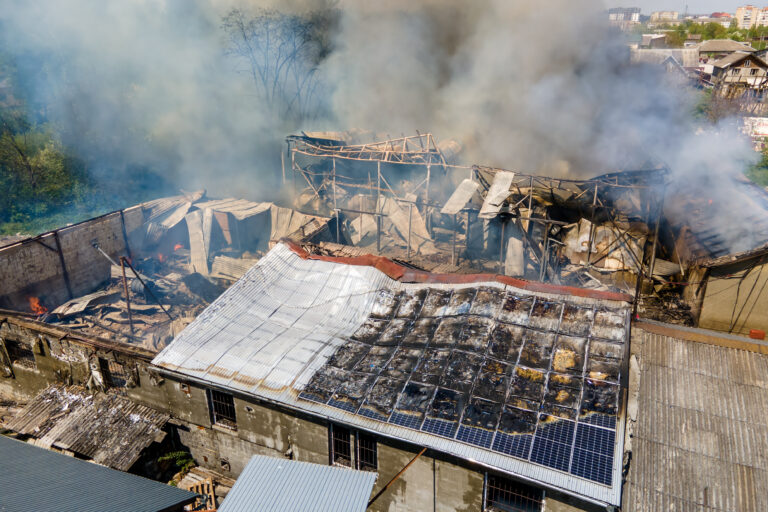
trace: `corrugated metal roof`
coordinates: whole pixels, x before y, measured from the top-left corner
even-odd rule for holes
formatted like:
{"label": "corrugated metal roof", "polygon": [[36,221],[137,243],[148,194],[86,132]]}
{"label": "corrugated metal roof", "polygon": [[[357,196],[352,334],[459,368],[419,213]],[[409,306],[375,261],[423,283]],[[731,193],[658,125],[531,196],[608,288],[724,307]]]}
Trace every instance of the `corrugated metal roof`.
{"label": "corrugated metal roof", "polygon": [[273,204],[268,202],[254,202],[242,199],[230,198],[225,199],[214,200],[198,203],[195,206],[202,210],[209,208],[216,211],[231,213],[236,219],[240,220],[269,211]]}
{"label": "corrugated metal roof", "polygon": [[756,52],[757,50],[743,43],[729,39],[711,39],[703,42],[696,48],[700,53],[717,52],[733,52],[737,51],[752,52]]}
{"label": "corrugated metal roof", "polygon": [[101,393],[94,395],[77,386],[51,386],[42,392],[6,425],[9,430],[33,437],[36,445],[48,448],[52,446],[67,450],[113,468],[125,471],[129,470],[145,448],[165,435],[162,429],[170,416],[120,396]]}
{"label": "corrugated metal roof", "polygon": [[0,495],[0,510],[7,512],[109,512],[155,512],[191,502],[196,494],[138,476],[108,468],[41,448],[0,435],[0,473],[2,480]]}
{"label": "corrugated metal roof", "polygon": [[768,356],[647,332],[635,326],[632,349],[639,361],[638,411],[632,441],[632,458],[625,488],[623,509],[632,511],[693,510],[754,512],[768,510]]}
{"label": "corrugated metal roof", "polygon": [[250,510],[262,512],[361,512],[365,510],[377,477],[376,473],[310,463],[294,461],[258,455],[254,455],[219,508],[219,512],[236,512]]}
{"label": "corrugated metal roof", "polygon": [[[395,281],[373,267],[341,264],[329,261],[303,259],[280,243],[188,326],[153,362],[157,366],[217,385],[393,438],[399,439],[467,459],[601,503],[619,504],[620,496],[620,476],[623,445],[623,420],[619,417],[611,467],[614,485],[604,485],[557,470],[459,441],[372,419],[340,409],[302,399],[298,396],[315,374],[363,323],[372,311],[380,290],[401,291],[418,291],[428,287],[423,284],[408,284]],[[562,295],[518,289],[492,281],[461,284],[430,283],[429,288],[452,290],[482,286],[547,299],[564,300]],[[596,307],[626,307],[625,303],[583,297],[567,296],[568,303]]]}

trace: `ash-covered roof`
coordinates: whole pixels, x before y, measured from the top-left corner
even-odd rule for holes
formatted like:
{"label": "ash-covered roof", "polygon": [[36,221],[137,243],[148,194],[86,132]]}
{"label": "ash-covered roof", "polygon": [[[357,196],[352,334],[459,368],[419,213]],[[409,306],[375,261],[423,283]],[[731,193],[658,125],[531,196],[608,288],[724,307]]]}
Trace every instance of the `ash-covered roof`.
{"label": "ash-covered roof", "polygon": [[94,395],[77,386],[51,386],[42,392],[6,425],[6,429],[34,438],[38,446],[66,449],[104,465],[123,471],[129,470],[145,448],[164,437],[163,427],[168,420],[169,416],[120,396],[102,393]]}
{"label": "ash-covered roof", "polygon": [[281,243],[200,315],[152,362],[157,366],[229,389],[491,466],[596,502],[619,504],[623,422],[620,387],[628,326],[628,305],[622,295],[532,283],[497,276],[437,275],[403,269],[382,258],[365,263],[352,259],[302,255]]}
{"label": "ash-covered roof", "polygon": [[[665,218],[676,231],[689,230],[693,238],[687,241],[686,250],[692,254],[692,259],[707,260],[753,250],[768,243],[768,194],[765,190],[744,178],[726,176],[720,183],[705,182],[700,184],[692,184],[686,189],[679,188],[674,192],[668,192],[664,205]],[[739,223],[730,220],[736,210],[740,216]]]}
{"label": "ash-covered roof", "polygon": [[[623,509],[636,511],[681,510],[732,511],[757,512],[768,508],[768,380],[768,344],[754,340],[745,340],[763,353],[727,347],[743,345],[735,336],[696,329],[654,323],[633,326],[632,353],[638,357],[638,385],[629,393],[638,392],[636,419],[633,430],[631,462],[625,487]],[[693,340],[702,337],[703,342]]]}
{"label": "ash-covered roof", "polygon": [[369,472],[258,455],[254,454],[219,508],[219,512],[236,512],[248,510],[263,512],[280,512],[291,511],[314,512],[362,512],[366,510],[373,486],[378,474]]}
{"label": "ash-covered roof", "polygon": [[38,447],[0,435],[0,473],[2,477],[0,496],[0,510],[10,512],[101,512],[106,511],[158,512],[172,510],[181,510],[182,506],[195,500],[197,494],[131,474],[115,470]]}

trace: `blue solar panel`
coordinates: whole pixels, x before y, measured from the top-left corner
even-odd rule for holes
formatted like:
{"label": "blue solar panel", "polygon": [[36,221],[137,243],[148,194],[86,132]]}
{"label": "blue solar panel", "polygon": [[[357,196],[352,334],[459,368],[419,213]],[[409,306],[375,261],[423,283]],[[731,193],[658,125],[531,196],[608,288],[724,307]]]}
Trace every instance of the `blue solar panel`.
{"label": "blue solar panel", "polygon": [[388,416],[380,414],[369,408],[363,406],[358,412],[359,415],[383,422],[387,422]]}
{"label": "blue solar panel", "polygon": [[[394,298],[386,294],[353,338],[365,343],[348,340],[315,375],[299,397],[380,421],[456,440],[604,484],[611,484],[615,445],[620,386],[604,379],[617,374],[624,345],[591,339],[587,355],[585,339],[557,334],[563,303],[514,297],[502,292],[496,298],[492,289],[478,303],[473,291],[454,292],[430,289],[413,296],[406,292]],[[566,303],[562,331],[583,336],[590,332],[594,310]],[[603,365],[592,369],[598,379],[585,377],[582,371],[584,361]],[[616,334],[620,329],[617,313],[604,310],[601,314],[616,324]],[[344,371],[356,363],[359,372]],[[481,312],[482,316],[467,315],[468,311]],[[487,316],[490,310],[496,311],[496,318]],[[576,353],[573,363],[568,357]]]}
{"label": "blue solar panel", "polygon": [[568,445],[536,436],[533,443],[533,447],[531,455],[531,461],[563,471],[568,471],[569,467],[571,451],[571,444]]}
{"label": "blue solar panel", "polygon": [[330,406],[347,411],[353,413],[357,410],[358,404],[347,401],[343,401],[337,400],[332,398],[328,403]]}
{"label": "blue solar panel", "polygon": [[398,412],[394,412],[389,420],[390,423],[412,429],[418,430],[422,423],[423,415],[419,414],[407,414]]}
{"label": "blue solar panel", "polygon": [[430,433],[444,437],[453,438],[458,423],[454,421],[446,421],[427,417],[421,430]]}
{"label": "blue solar panel", "polygon": [[460,425],[456,438],[457,440],[485,448],[490,448],[494,432],[483,429]]}
{"label": "blue solar panel", "polygon": [[568,445],[572,444],[575,427],[575,423],[571,421],[558,419],[550,416],[541,417],[538,429],[535,436],[538,438],[554,441]]}
{"label": "blue solar panel", "polygon": [[606,456],[612,456],[614,452],[615,435],[614,431],[583,424],[579,424],[576,433],[576,440],[575,447]]}
{"label": "blue solar panel", "polygon": [[315,394],[306,392],[303,392],[299,394],[300,399],[301,398],[310,401],[322,404],[325,404],[327,400],[322,399],[322,398]]}
{"label": "blue solar panel", "polygon": [[492,448],[495,451],[516,457],[526,459],[528,458],[533,437],[532,435],[521,434],[513,435],[503,433],[498,431],[494,440]]}
{"label": "blue solar panel", "polygon": [[571,471],[572,474],[603,484],[608,485],[612,485],[612,467],[613,457],[601,455],[581,448],[576,448],[574,452],[573,461]]}
{"label": "blue solar panel", "polygon": [[584,423],[601,427],[612,430],[615,430],[616,426],[616,417],[614,416],[603,414],[596,413],[590,414],[579,419],[580,423]]}
{"label": "blue solar panel", "polygon": [[531,461],[563,471],[568,471],[569,467],[572,443],[574,436],[575,423],[567,420],[561,420],[543,416],[540,421],[534,440],[531,457]]}

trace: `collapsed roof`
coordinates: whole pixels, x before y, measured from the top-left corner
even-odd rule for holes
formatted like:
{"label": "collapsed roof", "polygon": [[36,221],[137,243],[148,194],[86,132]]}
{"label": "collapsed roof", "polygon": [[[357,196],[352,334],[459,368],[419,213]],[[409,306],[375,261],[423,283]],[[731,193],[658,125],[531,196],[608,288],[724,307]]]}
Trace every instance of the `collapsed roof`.
{"label": "collapsed roof", "polygon": [[478,462],[596,502],[619,504],[623,434],[621,392],[629,322],[628,299],[625,295],[533,283],[501,276],[439,275],[408,269],[383,258],[340,259],[307,255],[298,246],[279,244],[208,308],[152,361],[156,366],[213,385]]}
{"label": "collapsed roof", "polygon": [[200,191],[151,201],[0,247],[0,307],[22,311],[31,310],[38,319],[87,335],[111,339],[120,343],[139,344],[154,352],[162,348],[230,284],[241,276],[269,249],[270,241],[285,237],[315,241],[330,240],[328,217],[302,213],[267,202],[255,202],[242,199],[209,199]]}
{"label": "collapsed roof", "polygon": [[78,386],[51,386],[43,391],[10,421],[5,425],[7,429],[32,438],[37,446],[67,450],[106,466],[127,472],[138,458],[143,450],[154,442],[160,442],[165,436],[164,427],[170,416],[117,395],[100,393],[95,395]]}

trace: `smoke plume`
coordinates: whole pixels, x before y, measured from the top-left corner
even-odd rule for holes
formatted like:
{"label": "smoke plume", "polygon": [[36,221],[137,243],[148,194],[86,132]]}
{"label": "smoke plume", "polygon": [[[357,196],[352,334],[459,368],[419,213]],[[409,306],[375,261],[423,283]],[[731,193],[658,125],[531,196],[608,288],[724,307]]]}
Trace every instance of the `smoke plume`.
{"label": "smoke plume", "polygon": [[[30,103],[46,109],[44,115],[63,129],[65,141],[89,157],[92,172],[103,180],[119,180],[139,168],[152,168],[178,187],[204,186],[216,193],[258,198],[274,197],[282,137],[289,131],[358,128],[397,135],[431,131],[440,139],[455,138],[465,145],[465,161],[554,176],[583,178],[618,169],[665,162],[684,180],[705,175],[738,174],[754,156],[736,128],[724,125],[698,135],[691,114],[695,97],[686,88],[669,84],[661,69],[631,65],[622,35],[608,27],[602,2],[558,0],[537,3],[502,0],[436,0],[379,2],[314,0],[243,2],[229,0],[87,1],[8,1],[0,13],[3,49],[15,57]],[[283,119],[256,93],[243,58],[232,57],[221,20],[235,7],[248,13],[261,6],[296,13],[325,11],[336,21],[327,25],[328,51],[315,53],[310,67],[320,83],[313,117],[301,119]]]}

